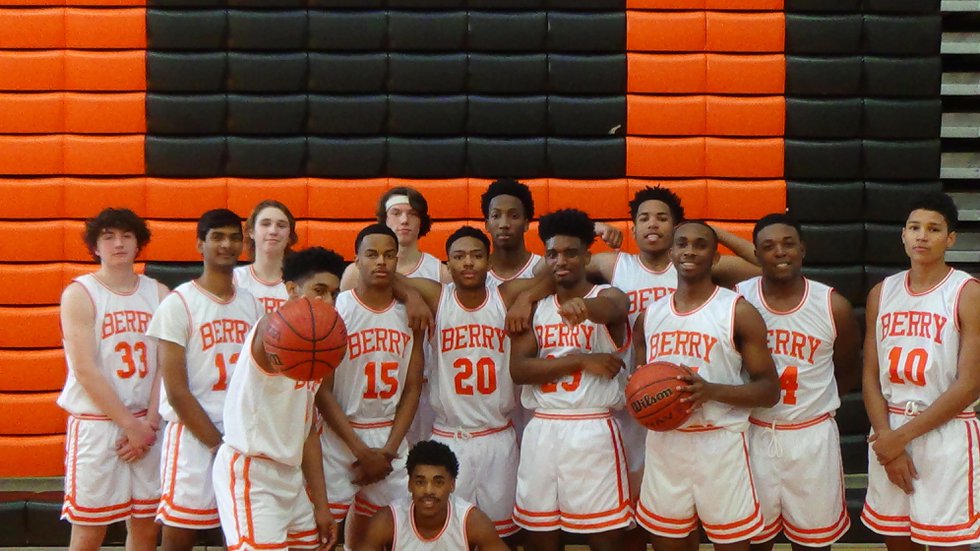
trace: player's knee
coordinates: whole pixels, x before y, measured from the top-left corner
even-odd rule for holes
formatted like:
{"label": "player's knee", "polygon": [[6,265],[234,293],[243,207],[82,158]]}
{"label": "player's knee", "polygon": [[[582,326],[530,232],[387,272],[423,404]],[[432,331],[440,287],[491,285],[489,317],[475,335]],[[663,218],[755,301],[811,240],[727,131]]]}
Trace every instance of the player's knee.
{"label": "player's knee", "polygon": [[78,525],[72,525],[69,547],[69,551],[99,551],[106,533],[107,526],[94,526]]}

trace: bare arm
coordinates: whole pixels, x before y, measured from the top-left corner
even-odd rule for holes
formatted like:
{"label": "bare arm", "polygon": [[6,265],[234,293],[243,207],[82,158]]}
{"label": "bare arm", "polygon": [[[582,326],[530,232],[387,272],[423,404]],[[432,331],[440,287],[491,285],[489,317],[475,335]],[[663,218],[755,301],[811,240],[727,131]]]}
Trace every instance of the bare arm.
{"label": "bare arm", "polygon": [[866,302],[866,332],[864,342],[863,369],[862,374],[862,391],[865,408],[875,435],[890,430],[889,416],[886,401],[882,393],[879,377],[879,366],[877,352],[876,332],[875,328],[878,315],[881,285],[877,284],[870,292]]}
{"label": "bare arm", "polygon": [[315,398],[316,406],[328,428],[349,448],[356,459],[355,466],[361,467],[363,474],[354,481],[355,484],[368,484],[383,479],[391,472],[390,459],[385,457],[380,451],[369,447],[359,438],[333,394],[334,373],[330,372],[324,378]]}
{"label": "bare arm", "polygon": [[404,302],[417,298],[423,301],[433,314],[437,309],[443,287],[441,283],[427,278],[409,278],[401,274],[395,273],[394,275],[392,287],[395,299]]}
{"label": "bare arm", "polygon": [[397,457],[398,449],[409,429],[416,414],[423,383],[423,367],[424,357],[423,352],[424,334],[416,330],[413,340],[413,345],[406,375],[405,386],[396,409],[393,425],[383,451],[392,458]]}
{"label": "bare arm", "polygon": [[623,366],[622,360],[613,354],[572,354],[556,358],[538,358],[538,351],[536,337],[530,330],[512,337],[510,371],[514,384],[544,384],[581,370],[586,370],[607,378],[613,377]]}
{"label": "bare arm", "polygon": [[508,309],[505,325],[509,333],[517,334],[530,329],[533,306],[536,302],[556,292],[556,285],[551,273],[540,268],[545,266],[546,262],[539,262],[535,269],[535,276],[532,278],[516,279],[505,282],[498,287],[505,305]]}
{"label": "bare arm", "polygon": [[340,282],[340,291],[346,291],[355,288],[359,281],[359,273],[355,264],[351,262],[345,269]]}
{"label": "bare arm", "polygon": [[186,362],[186,352],[185,347],[175,343],[160,339],[158,346],[159,365],[170,405],[180,420],[194,436],[208,447],[212,449],[220,445],[222,438],[221,434],[190,390]]}
{"label": "bare arm", "polygon": [[370,520],[366,530],[366,535],[353,551],[383,551],[392,547],[394,536],[394,520],[390,508],[386,507],[379,510]]}
{"label": "bare arm", "polygon": [[646,339],[644,326],[645,316],[645,310],[638,316],[633,328],[633,340],[632,344],[634,353],[633,357],[636,368],[647,364],[647,356]]}
{"label": "bare arm", "polygon": [[586,267],[586,275],[589,280],[594,282],[603,280],[608,283],[611,283],[614,273],[616,262],[620,253],[616,252],[604,252],[591,255],[590,263]]}
{"label": "bare arm", "polygon": [[859,328],[854,316],[851,305],[847,299],[835,292],[831,292],[831,308],[834,321],[837,331],[837,336],[834,343],[833,360],[835,368],[835,376],[839,395],[843,395],[855,388],[860,379],[861,373],[859,360],[860,345]]}
{"label": "bare arm", "polygon": [[485,513],[473,506],[470,510],[465,520],[465,527],[467,539],[470,544],[480,551],[508,551],[508,547],[499,536],[493,523]]}
{"label": "bare arm", "polygon": [[722,256],[712,269],[712,278],[717,284],[725,287],[732,288],[738,283],[761,274],[761,269],[755,256],[755,249],[753,244],[728,231],[712,225],[718,236],[720,243],[732,251],[736,256]]}
{"label": "bare arm", "polygon": [[336,542],[338,534],[335,520],[330,512],[322,462],[322,455],[320,441],[315,426],[311,423],[311,428],[304,442],[302,461],[301,466],[309,495],[313,505],[315,522],[319,531],[321,545],[319,549],[332,550]]}
{"label": "bare arm", "polygon": [[[147,420],[153,426],[155,430],[159,430],[161,423],[161,417],[159,411],[159,404],[160,388],[162,384],[161,373],[159,367],[155,370],[153,383],[151,390],[148,407]],[[166,286],[158,282],[158,298],[161,302],[170,292]]]}

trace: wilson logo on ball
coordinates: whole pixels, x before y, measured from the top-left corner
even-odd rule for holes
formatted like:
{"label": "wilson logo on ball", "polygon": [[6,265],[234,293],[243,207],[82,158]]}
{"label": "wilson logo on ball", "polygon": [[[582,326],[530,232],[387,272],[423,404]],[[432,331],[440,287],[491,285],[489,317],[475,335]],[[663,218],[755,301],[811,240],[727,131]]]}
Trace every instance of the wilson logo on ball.
{"label": "wilson logo on ball", "polygon": [[648,407],[656,404],[662,400],[669,397],[674,393],[673,389],[665,389],[655,395],[643,395],[638,399],[631,402],[631,407],[636,414]]}

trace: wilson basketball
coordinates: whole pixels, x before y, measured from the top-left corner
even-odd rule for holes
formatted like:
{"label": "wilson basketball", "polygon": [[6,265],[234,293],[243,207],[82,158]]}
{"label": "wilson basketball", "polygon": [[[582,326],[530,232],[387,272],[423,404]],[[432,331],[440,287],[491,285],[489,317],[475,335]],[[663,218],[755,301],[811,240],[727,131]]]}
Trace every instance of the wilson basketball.
{"label": "wilson basketball", "polygon": [[347,345],[347,332],[343,321],[332,306],[322,301],[304,297],[288,301],[271,315],[262,338],[271,366],[290,378],[303,381],[317,381],[336,368],[345,356]]}
{"label": "wilson basketball", "polygon": [[677,379],[678,376],[690,375],[691,371],[686,367],[667,362],[655,362],[638,368],[629,379],[626,388],[626,405],[630,413],[641,424],[651,430],[658,431],[667,431],[679,428],[689,417],[688,404],[679,401],[686,393],[676,390],[687,383]]}

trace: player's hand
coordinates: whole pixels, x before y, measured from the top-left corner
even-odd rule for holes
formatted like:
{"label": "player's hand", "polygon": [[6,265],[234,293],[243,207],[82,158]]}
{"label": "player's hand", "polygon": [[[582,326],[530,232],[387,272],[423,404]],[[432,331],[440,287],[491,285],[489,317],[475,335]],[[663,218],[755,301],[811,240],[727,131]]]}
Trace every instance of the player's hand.
{"label": "player's hand", "polygon": [[418,293],[408,293],[406,297],[405,305],[409,326],[415,331],[426,332],[434,329],[435,325],[433,313],[429,307]]}
{"label": "player's hand", "polygon": [[622,359],[617,355],[605,353],[596,353],[592,354],[584,354],[580,355],[579,363],[582,367],[582,371],[588,372],[601,378],[608,379],[614,378],[620,370],[624,369],[625,365]]}
{"label": "player's hand", "polygon": [[525,294],[521,293],[515,299],[513,303],[506,313],[505,326],[509,334],[514,335],[522,333],[530,328],[531,322],[532,304]]}
{"label": "player's hand", "polygon": [[392,458],[382,450],[377,448],[372,448],[360,455],[353,464],[354,469],[360,469],[360,475],[355,478],[352,482],[357,485],[368,485],[384,479],[391,473],[393,469],[391,465]]}
{"label": "player's hand", "polygon": [[610,248],[619,249],[623,241],[623,233],[615,227],[603,222],[595,222],[595,235],[599,236]]}
{"label": "player's hand", "polygon": [[318,551],[329,551],[333,549],[337,542],[338,536],[338,526],[328,507],[324,505],[318,506],[314,505],[314,518],[319,534],[320,545],[317,547]]}
{"label": "player's hand", "polygon": [[689,404],[688,411],[690,412],[702,406],[704,402],[712,400],[715,388],[714,384],[707,381],[700,377],[697,373],[689,370],[689,375],[682,375],[677,377],[682,384],[679,388],[680,391],[689,394],[680,398],[680,401]]}
{"label": "player's hand", "polygon": [[897,458],[888,463],[883,466],[890,481],[897,486],[909,496],[914,492],[913,481],[918,478],[918,474],[910,456],[904,450]]}
{"label": "player's hand", "polygon": [[583,298],[576,297],[567,300],[561,304],[558,313],[567,325],[572,326],[580,324],[588,319],[588,308]]}
{"label": "player's hand", "polygon": [[904,453],[907,443],[901,436],[899,432],[892,430],[886,430],[879,433],[873,433],[868,437],[868,441],[880,465],[884,465],[894,460]]}
{"label": "player's hand", "polygon": [[148,420],[144,418],[135,418],[131,425],[124,428],[124,435],[127,439],[128,445],[134,448],[149,448],[156,442],[156,428],[152,426]]}
{"label": "player's hand", "polygon": [[119,458],[128,463],[137,461],[143,457],[149,449],[147,448],[134,447],[130,445],[128,440],[125,436],[121,436],[116,443],[116,453]]}

